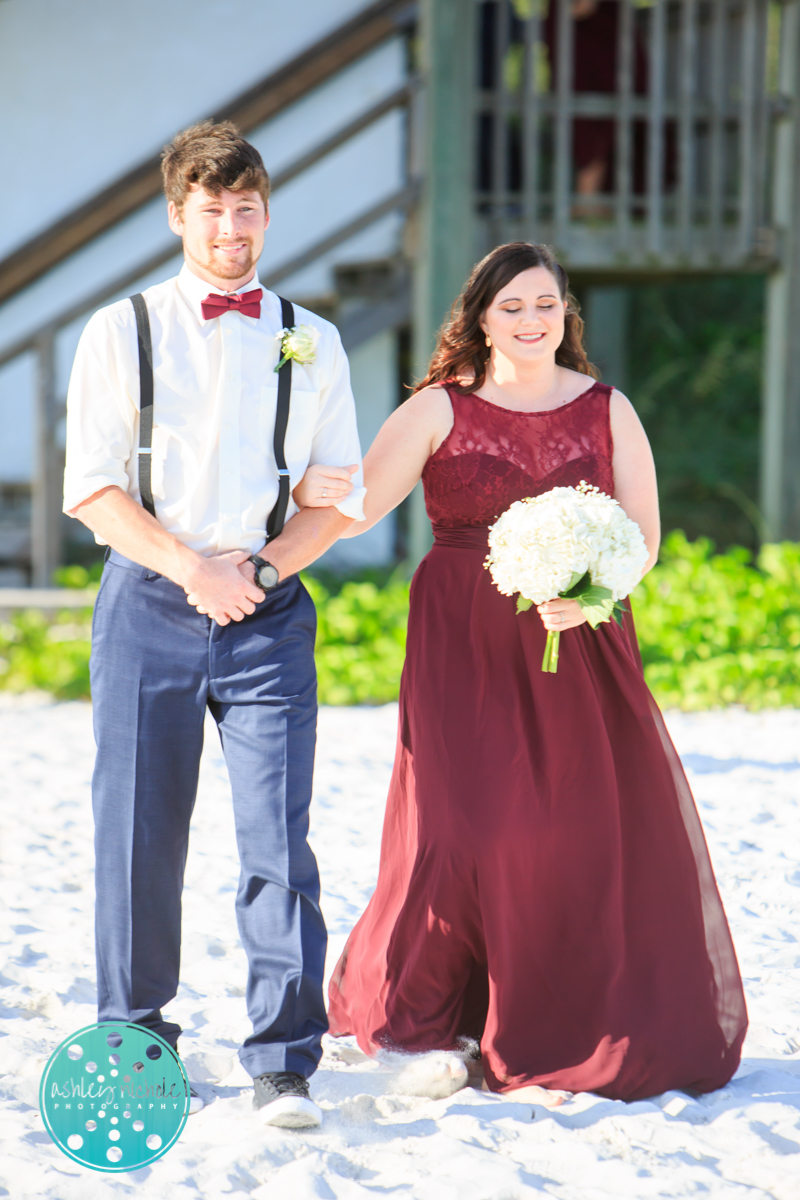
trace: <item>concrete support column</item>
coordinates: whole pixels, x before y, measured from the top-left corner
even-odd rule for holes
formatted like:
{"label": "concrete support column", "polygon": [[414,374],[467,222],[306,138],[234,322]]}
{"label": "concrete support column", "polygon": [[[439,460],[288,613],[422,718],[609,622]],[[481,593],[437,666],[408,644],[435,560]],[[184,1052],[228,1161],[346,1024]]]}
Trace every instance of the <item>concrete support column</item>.
{"label": "concrete support column", "polygon": [[[439,328],[474,264],[475,244],[474,193],[474,97],[476,86],[476,0],[422,0],[420,31],[424,101],[421,160],[423,183],[418,219],[418,241],[414,285],[413,357],[415,378],[424,377]],[[415,565],[431,545],[431,537],[420,486],[412,493],[410,519],[410,556]]]}
{"label": "concrete support column", "polygon": [[781,51],[779,91],[789,102],[786,115],[779,120],[775,131],[772,220],[779,239],[781,266],[768,280],[767,288],[763,383],[761,487],[761,507],[769,540],[800,539],[800,31],[800,0],[789,0],[782,7]]}
{"label": "concrete support column", "polygon": [[34,586],[46,587],[51,585],[53,572],[61,564],[61,518],[63,483],[63,470],[55,438],[57,418],[55,367],[55,335],[51,332],[42,336],[37,345],[37,370],[34,469],[32,500],[31,530],[32,581]]}

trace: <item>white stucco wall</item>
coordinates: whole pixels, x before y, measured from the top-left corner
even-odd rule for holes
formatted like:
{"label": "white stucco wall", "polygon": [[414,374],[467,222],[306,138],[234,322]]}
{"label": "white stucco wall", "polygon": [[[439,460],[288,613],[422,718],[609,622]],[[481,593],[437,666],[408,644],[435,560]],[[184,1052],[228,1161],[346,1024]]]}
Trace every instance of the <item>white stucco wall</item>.
{"label": "white stucco wall", "polygon": [[157,151],[177,130],[211,113],[369,5],[369,0],[304,0],[301,7],[286,0],[141,0],[133,4],[110,3],[106,0],[4,0],[0,5],[0,103],[5,131],[6,153],[24,186],[5,190],[0,238],[0,257],[135,165]]}

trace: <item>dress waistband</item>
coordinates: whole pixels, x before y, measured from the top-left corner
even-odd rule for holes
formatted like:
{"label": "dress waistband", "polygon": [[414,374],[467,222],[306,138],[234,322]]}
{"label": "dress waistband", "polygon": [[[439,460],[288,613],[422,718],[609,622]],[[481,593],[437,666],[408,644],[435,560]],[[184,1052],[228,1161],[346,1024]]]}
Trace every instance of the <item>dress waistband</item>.
{"label": "dress waistband", "polygon": [[438,546],[487,550],[489,526],[461,527],[449,527],[437,524],[433,526],[434,544]]}

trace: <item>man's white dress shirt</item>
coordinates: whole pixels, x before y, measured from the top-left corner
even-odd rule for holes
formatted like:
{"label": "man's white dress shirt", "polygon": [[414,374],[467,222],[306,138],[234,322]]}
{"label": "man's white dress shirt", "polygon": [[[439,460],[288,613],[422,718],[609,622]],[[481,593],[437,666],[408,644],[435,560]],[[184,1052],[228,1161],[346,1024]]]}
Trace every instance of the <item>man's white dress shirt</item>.
{"label": "man's white dress shirt", "polygon": [[[183,543],[206,556],[232,550],[258,551],[265,543],[266,520],[278,497],[278,478],[273,446],[276,410],[281,321],[281,305],[275,293],[264,290],[259,319],[230,310],[204,321],[200,304],[214,288],[183,266],[178,276],[145,291],[153,341],[154,413],[152,444],[152,492],[158,522]],[[127,298],[96,312],[87,325],[77,349],[68,394],[64,511],[68,512],[102,488],[115,484],[141,503],[138,481],[138,453],[140,392],[136,323],[132,305]],[[312,325],[320,331],[315,360],[310,366],[293,363],[290,412],[284,451],[293,489],[311,463],[342,466],[359,462],[353,491],[335,507],[346,516],[363,521],[363,470],[348,363],[334,325],[295,305],[295,323]],[[238,290],[245,293],[259,287],[257,276]],[[290,497],[287,520],[298,511]]]}

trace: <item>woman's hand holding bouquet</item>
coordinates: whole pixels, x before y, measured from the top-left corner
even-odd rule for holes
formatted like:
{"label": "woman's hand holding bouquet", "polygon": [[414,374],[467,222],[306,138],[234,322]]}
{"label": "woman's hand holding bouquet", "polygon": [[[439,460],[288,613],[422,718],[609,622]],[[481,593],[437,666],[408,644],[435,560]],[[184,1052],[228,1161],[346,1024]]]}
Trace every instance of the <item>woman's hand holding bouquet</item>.
{"label": "woman's hand holding bouquet", "polygon": [[[628,518],[616,500],[583,482],[576,488],[561,486],[539,496],[515,502],[490,528],[487,566],[500,593],[508,595],[518,594],[517,613],[560,597],[575,600],[593,628],[613,618],[621,624],[625,608],[621,602],[640,581],[649,555],[640,527]],[[542,671],[557,671],[560,631],[549,629],[542,667]]]}

